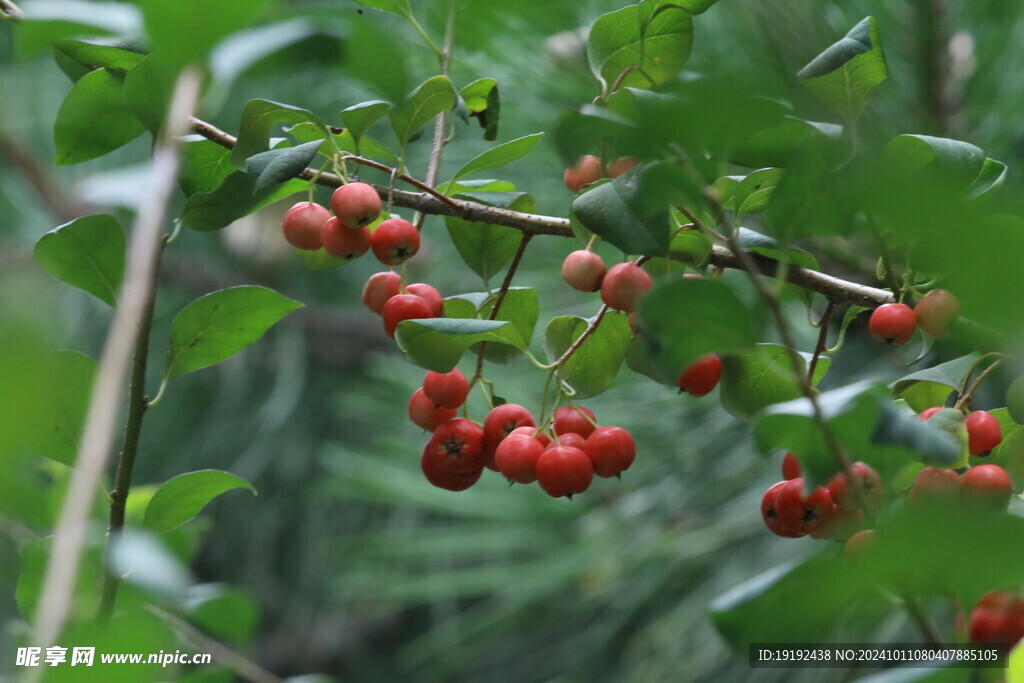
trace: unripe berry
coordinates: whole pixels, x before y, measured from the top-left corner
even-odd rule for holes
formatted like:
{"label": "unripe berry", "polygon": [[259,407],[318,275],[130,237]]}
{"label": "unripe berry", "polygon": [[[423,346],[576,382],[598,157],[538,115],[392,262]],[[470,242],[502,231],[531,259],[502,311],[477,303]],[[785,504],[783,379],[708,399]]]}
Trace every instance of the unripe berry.
{"label": "unripe berry", "polygon": [[447,373],[441,373],[430,371],[426,374],[423,384],[423,390],[427,397],[440,407],[454,409],[462,406],[466,399],[470,389],[468,380],[460,370],[454,369]]}
{"label": "unripe berry", "polygon": [[577,290],[587,292],[593,292],[599,289],[606,272],[606,268],[603,259],[596,253],[586,250],[578,250],[569,254],[564,261],[561,270],[561,275],[564,281]]}
{"label": "unripe berry", "polygon": [[391,218],[380,223],[370,236],[370,245],[376,258],[385,265],[398,266],[413,256],[418,252],[420,245],[420,235],[413,224],[401,218]]}
{"label": "unripe berry", "polygon": [[537,480],[543,490],[553,497],[571,496],[585,491],[591,484],[593,477],[593,467],[590,459],[585,452],[577,448],[562,446],[545,450],[536,462],[536,472]]}
{"label": "unripe berry", "polygon": [[382,310],[382,316],[385,330],[388,335],[393,338],[398,324],[404,320],[432,318],[433,312],[428,302],[418,296],[410,294],[400,294],[389,299]]}
{"label": "unripe berry", "polygon": [[913,335],[916,324],[916,317],[912,308],[904,304],[894,303],[881,305],[873,311],[869,321],[869,329],[872,335],[885,342],[896,345],[901,345],[907,343]]}
{"label": "unripe berry", "polygon": [[510,434],[497,447],[494,459],[499,472],[507,479],[515,483],[527,484],[536,481],[536,462],[545,449],[540,440],[524,434]]}
{"label": "unripe berry", "polygon": [[564,173],[563,179],[566,185],[574,194],[578,193],[584,186],[599,180],[602,176],[602,166],[601,161],[598,157],[591,155],[584,155],[579,158],[575,165],[567,169]]}
{"label": "unripe berry", "polygon": [[318,250],[322,245],[321,231],[324,224],[330,217],[329,211],[318,204],[309,202],[301,202],[292,206],[286,213],[282,222],[282,229],[285,239],[294,247],[305,250]]}
{"label": "unripe berry", "polygon": [[918,326],[927,334],[938,339],[945,335],[948,327],[960,315],[960,303],[954,295],[946,290],[937,289],[929,292],[915,305],[914,310]]}
{"label": "unripe berry", "polygon": [[677,383],[681,391],[685,391],[695,397],[700,397],[709,393],[718,385],[722,372],[722,364],[720,358],[715,354],[709,354],[687,366],[680,375]]}
{"label": "unripe berry", "polygon": [[[865,463],[859,461],[852,464],[850,468],[859,488],[861,498],[868,502],[879,502],[883,493],[881,480],[877,472]],[[826,486],[835,505],[845,508],[852,509],[860,508],[860,501],[857,495],[851,488],[845,472],[840,472],[830,478]]]}
{"label": "unripe berry", "polygon": [[429,303],[433,312],[433,317],[441,317],[443,314],[443,300],[438,290],[429,284],[421,283],[415,283],[407,286],[406,291],[411,294],[419,296]]}
{"label": "unripe berry", "polygon": [[365,183],[355,182],[341,186],[334,191],[331,198],[331,206],[334,213],[343,226],[350,228],[362,228],[373,222],[379,215],[382,207],[382,203],[379,195],[373,187]]}
{"label": "unripe berry", "polygon": [[465,418],[454,418],[438,426],[428,444],[430,458],[439,469],[451,472],[469,472],[483,468],[483,431],[478,425]]}
{"label": "unripe berry", "polygon": [[961,489],[966,499],[986,507],[990,507],[1000,511],[1005,510],[1012,493],[1012,482],[1006,471],[1001,467],[991,464],[973,466],[960,476]]}
{"label": "unripe berry", "polygon": [[802,467],[799,461],[792,452],[787,452],[783,458],[782,467],[782,473],[784,480],[790,480],[802,476]]}
{"label": "unripe berry", "polygon": [[583,449],[590,458],[593,465],[595,474],[602,477],[611,477],[616,476],[630,467],[635,460],[635,444],[632,436],[627,430],[616,426],[603,426],[596,429],[588,436]]}
{"label": "unripe berry", "polygon": [[632,157],[622,157],[611,163],[608,169],[608,178],[616,178],[639,164],[639,159]]}
{"label": "unripe berry", "polygon": [[412,422],[418,426],[429,431],[434,431],[437,426],[457,416],[457,410],[437,406],[431,399],[427,397],[423,389],[419,387],[411,397],[408,406],[408,413]]}
{"label": "unripe berry", "polygon": [[333,256],[350,260],[360,257],[370,248],[371,235],[367,228],[350,229],[342,225],[336,217],[332,217],[323,224],[321,234],[324,249]]}
{"label": "unripe berry", "polygon": [[603,302],[614,309],[631,313],[636,311],[640,301],[652,287],[652,281],[649,275],[633,262],[626,262],[614,265],[606,273],[601,284],[601,297]]}
{"label": "unripe berry", "polygon": [[965,417],[965,424],[968,435],[968,446],[970,455],[985,455],[1000,444],[1002,440],[1001,426],[996,418],[986,411],[973,411]]}
{"label": "unripe berry", "polygon": [[400,281],[400,275],[393,271],[385,271],[374,274],[369,278],[364,286],[361,297],[364,304],[375,313],[380,314],[388,300],[399,293]]}
{"label": "unripe berry", "polygon": [[451,472],[438,468],[430,454],[430,443],[428,442],[421,456],[421,469],[427,480],[436,487],[452,491],[459,491],[467,489],[478,481],[482,472],[482,467],[465,472]]}
{"label": "unripe berry", "polygon": [[594,412],[584,407],[563,406],[555,411],[553,418],[553,431],[559,435],[570,433],[575,433],[587,438],[596,428]]}
{"label": "unripe berry", "polygon": [[875,534],[874,530],[869,529],[860,531],[852,535],[847,541],[844,547],[844,556],[847,561],[853,562],[857,561],[864,552],[866,548],[870,547],[874,542]]}

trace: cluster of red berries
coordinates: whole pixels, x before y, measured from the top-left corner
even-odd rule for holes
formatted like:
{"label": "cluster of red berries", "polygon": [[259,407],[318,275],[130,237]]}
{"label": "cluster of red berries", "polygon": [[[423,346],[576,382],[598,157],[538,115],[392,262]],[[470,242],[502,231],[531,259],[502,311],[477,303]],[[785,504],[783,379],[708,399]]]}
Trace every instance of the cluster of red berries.
{"label": "cluster of red berries", "polygon": [[977,603],[971,613],[968,626],[970,641],[977,643],[1008,643],[1011,647],[1024,637],[1024,600],[1012,593],[996,591],[985,594]]}
{"label": "cluster of red berries", "polygon": [[371,276],[365,284],[361,296],[363,303],[372,311],[382,316],[385,331],[390,337],[394,337],[395,330],[400,322],[411,319],[425,319],[443,316],[443,300],[439,291],[431,285],[424,283],[403,284],[401,276],[393,271],[382,271]]}
{"label": "cluster of red berries", "polygon": [[903,303],[884,304],[873,311],[869,321],[869,329],[872,335],[887,343],[898,345],[906,344],[912,337],[916,326],[931,337],[939,338],[945,335],[948,327],[960,314],[960,304],[956,297],[948,291],[939,289],[930,291],[913,308]]}
{"label": "cluster of red berries", "polygon": [[848,539],[863,526],[864,518],[863,502],[877,503],[882,497],[881,479],[875,470],[863,462],[854,462],[850,469],[856,481],[857,494],[851,487],[845,472],[836,473],[824,487],[820,486],[806,493],[801,465],[793,453],[787,453],[783,459],[782,470],[784,479],[769,488],[762,499],[761,510],[765,525],[775,534],[789,538],[796,538],[808,535],[823,539]]}
{"label": "cluster of red berries", "polygon": [[606,174],[601,158],[593,155],[585,155],[580,157],[573,166],[565,170],[563,178],[566,185],[574,194],[579,193],[582,188],[603,178],[615,178],[636,166],[639,162],[637,158],[629,157],[619,158],[608,166]]}
{"label": "cluster of red berries", "polygon": [[421,387],[412,396],[409,403],[409,417],[415,424],[433,433],[421,454],[421,468],[428,481],[435,486],[452,491],[465,490],[478,481],[485,467],[499,472],[511,483],[527,484],[537,482],[545,492],[554,497],[571,496],[585,491],[591,484],[593,476],[614,477],[629,468],[635,459],[635,443],[629,431],[617,426],[597,426],[593,412],[583,407],[564,406],[554,411],[551,422],[551,433],[538,429],[531,413],[522,405],[507,403],[494,407],[481,425],[463,417],[456,417],[456,411],[465,402],[470,386],[464,374],[457,369],[447,373],[428,372]]}
{"label": "cluster of red berries", "polygon": [[298,249],[315,250],[322,248],[334,257],[352,260],[371,250],[377,259],[386,265],[399,265],[417,253],[420,245],[420,234],[413,224],[403,219],[394,217],[383,221],[372,231],[367,227],[378,218],[382,208],[380,196],[372,186],[365,183],[353,182],[335,189],[330,201],[333,217],[324,206],[311,202],[300,202],[291,207],[284,216],[282,228],[286,240]]}

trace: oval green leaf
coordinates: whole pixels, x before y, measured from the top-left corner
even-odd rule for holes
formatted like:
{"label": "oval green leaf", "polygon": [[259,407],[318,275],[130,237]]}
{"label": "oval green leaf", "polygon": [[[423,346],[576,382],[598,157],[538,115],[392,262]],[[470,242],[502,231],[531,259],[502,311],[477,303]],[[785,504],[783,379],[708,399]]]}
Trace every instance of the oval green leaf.
{"label": "oval green leaf", "polygon": [[268,329],[290,312],[303,306],[299,302],[289,299],[270,289],[258,286],[241,286],[213,292],[197,299],[184,308],[174,319],[171,329],[171,345],[168,358],[167,374],[171,378],[212,365],[228,358],[261,338]]}
{"label": "oval green leaf", "polygon": [[[122,93],[123,86],[122,79],[105,69],[98,69],[85,75],[77,81],[59,109],[54,126],[54,133],[56,150],[54,163],[59,166],[75,164],[102,156],[132,141],[144,131],[144,127],[126,107]],[[96,125],[100,120],[104,125]]]}
{"label": "oval green leaf", "polygon": [[343,110],[340,115],[342,122],[357,145],[360,139],[375,122],[385,115],[392,105],[384,100],[370,100],[349,107]]}
{"label": "oval green leaf", "polygon": [[507,165],[527,155],[537,144],[543,136],[542,132],[521,137],[497,146],[479,155],[468,162],[457,172],[448,185],[454,184],[462,178],[471,174]]}
{"label": "oval green leaf", "polygon": [[280,123],[292,124],[309,122],[315,125],[322,133],[322,138],[329,137],[329,131],[320,119],[310,111],[290,105],[261,99],[254,99],[247,102],[243,110],[242,119],[236,146],[232,154],[233,163],[239,168],[244,168],[246,160],[254,155],[268,150],[270,133],[274,125]]}
{"label": "oval green leaf", "polygon": [[396,339],[399,347],[410,361],[424,368],[438,372],[449,372],[455,367],[464,352],[474,344],[481,342],[507,344],[525,352],[526,346],[513,324],[506,321],[438,318],[408,320],[400,322],[396,330]]}
{"label": "oval green leaf", "polygon": [[114,217],[104,214],[97,214],[76,219],[53,230],[42,237],[36,244],[34,256],[41,268],[54,277],[72,286],[90,293],[111,306],[115,306],[123,277],[125,258],[125,235],[123,229]]}
{"label": "oval green leaf", "polygon": [[143,526],[157,533],[162,533],[175,528],[191,520],[210,502],[219,495],[230,490],[242,488],[250,490],[256,495],[256,490],[245,480],[231,473],[217,470],[203,470],[181,474],[174,477],[163,484],[154,495],[146,509]]}
{"label": "oval green leaf", "polygon": [[404,147],[418,130],[433,118],[455,106],[456,94],[453,84],[447,76],[435,76],[426,81],[409,94],[403,102],[395,106],[388,114],[397,138]]}
{"label": "oval green leaf", "polygon": [[[613,387],[616,376],[629,348],[633,334],[625,314],[617,312],[608,312],[600,323],[559,370],[557,376],[575,390],[574,397],[581,399],[598,395]],[[582,334],[593,320],[576,316],[561,316],[552,319],[547,327],[545,337],[545,349],[549,362],[555,362]]]}
{"label": "oval green leaf", "polygon": [[600,16],[591,29],[588,42],[588,57],[593,74],[607,86],[619,81],[620,87],[652,88],[673,79],[686,63],[691,50],[693,38],[693,16],[676,2],[661,0],[644,0],[640,3]]}
{"label": "oval green leaf", "polygon": [[817,56],[797,74],[819,98],[842,115],[848,121],[855,120],[867,102],[875,88],[889,76],[876,22],[873,17],[867,17],[850,30],[847,35]]}
{"label": "oval green leaf", "polygon": [[254,193],[287,181],[294,178],[311,163],[316,156],[322,142],[318,140],[293,147],[276,148],[253,156],[246,160],[246,173],[254,177]]}

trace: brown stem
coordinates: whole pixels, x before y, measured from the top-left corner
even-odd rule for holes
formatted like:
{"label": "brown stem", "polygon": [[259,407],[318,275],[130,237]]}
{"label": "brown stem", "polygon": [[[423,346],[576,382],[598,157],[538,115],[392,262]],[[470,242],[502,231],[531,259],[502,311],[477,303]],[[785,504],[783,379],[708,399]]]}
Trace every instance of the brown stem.
{"label": "brown stem", "polygon": [[603,304],[594,317],[583,332],[563,354],[555,361],[554,366],[556,368],[560,367],[580,348],[583,343],[597,328],[610,308],[607,304]]}
{"label": "brown stem", "polygon": [[[495,300],[487,320],[495,320],[503,303],[517,269],[522,259],[532,235],[525,233],[513,258]],[[482,342],[479,349],[476,369],[470,385],[475,384],[483,375],[483,365],[486,342]]]}
{"label": "brown stem", "polygon": [[827,347],[827,340],[829,329],[828,325],[836,307],[835,303],[829,301],[825,310],[819,321],[820,330],[818,340],[811,360],[808,365],[807,376],[807,381],[813,384],[814,374],[821,355]]}
{"label": "brown stem", "polygon": [[955,409],[961,410],[969,405],[975,393],[985,378],[995,370],[1002,363],[1002,359],[998,359],[978,375],[974,381],[957,399],[954,405]]}
{"label": "brown stem", "polygon": [[339,160],[343,162],[348,161],[380,170],[392,174],[395,179],[401,180],[417,188],[449,206],[457,210],[460,209],[459,205],[454,201],[443,194],[436,191],[430,184],[422,182],[406,174],[396,173],[394,169],[386,165],[363,157],[352,155],[345,155]]}
{"label": "brown stem", "polygon": [[[443,152],[448,140],[446,134],[449,118],[449,111],[446,110],[436,117],[435,121],[432,146],[426,177],[426,184],[431,187],[435,186],[440,172],[440,168]],[[443,45],[439,53],[439,74],[447,76],[450,71],[456,10],[455,3],[450,3]],[[417,230],[422,229],[427,213],[420,212],[416,222]]]}

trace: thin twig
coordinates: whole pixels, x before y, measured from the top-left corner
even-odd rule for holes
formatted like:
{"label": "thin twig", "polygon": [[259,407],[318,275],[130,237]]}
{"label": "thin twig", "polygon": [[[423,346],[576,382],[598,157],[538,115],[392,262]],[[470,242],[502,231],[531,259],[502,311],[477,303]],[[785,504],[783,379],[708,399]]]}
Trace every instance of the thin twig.
{"label": "thin twig", "polygon": [[978,375],[974,381],[957,399],[953,407],[959,410],[969,405],[975,393],[985,378],[995,370],[1002,362],[1001,357],[993,363]]}
{"label": "thin twig", "polygon": [[420,181],[406,174],[396,173],[394,169],[386,165],[363,157],[352,155],[345,155],[339,159],[343,162],[348,161],[380,170],[393,175],[395,179],[401,180],[430,195],[440,201],[457,210],[460,209],[459,205],[453,200],[436,190],[428,184]]}
{"label": "thin twig", "polygon": [[[489,315],[487,320],[495,320],[503,303],[532,235],[524,234],[515,255],[510,264]],[[479,349],[476,369],[471,384],[483,377],[483,365],[486,342],[482,342]]]}
{"label": "thin twig", "polygon": [[[445,110],[438,115],[435,120],[431,153],[430,153],[426,178],[426,185],[432,187],[436,186],[444,149],[448,141],[446,134],[449,118],[449,111]],[[450,71],[453,43],[456,9],[456,1],[450,0],[443,46],[438,53],[440,75],[448,76]],[[422,229],[427,213],[420,211],[415,223],[417,230]]]}
{"label": "thin twig", "polygon": [[597,328],[610,308],[607,304],[603,304],[595,316],[590,322],[583,332],[573,343],[555,362],[552,366],[554,369],[560,367],[581,347],[583,343]]}
{"label": "thin twig", "polygon": [[32,642],[44,647],[52,645],[59,636],[68,618],[76,578],[82,555],[90,509],[111,448],[134,343],[148,301],[151,297],[152,273],[162,242],[162,228],[180,164],[177,136],[184,133],[185,124],[198,96],[200,80],[197,74],[190,71],[182,75],[175,88],[168,117],[169,132],[160,140],[153,154],[150,193],[137,216],[128,253],[125,278],[116,312],[107,338],[92,395],[74,468],[55,531],[52,551],[45,573],[35,620],[35,632]]}
{"label": "thin twig", "polygon": [[829,323],[837,305],[831,301],[829,301],[823,314],[820,319],[818,324],[820,328],[818,340],[810,362],[808,365],[807,376],[807,381],[813,384],[814,374],[821,355],[827,347],[827,340],[829,329]]}

